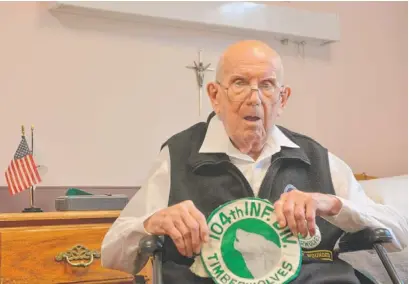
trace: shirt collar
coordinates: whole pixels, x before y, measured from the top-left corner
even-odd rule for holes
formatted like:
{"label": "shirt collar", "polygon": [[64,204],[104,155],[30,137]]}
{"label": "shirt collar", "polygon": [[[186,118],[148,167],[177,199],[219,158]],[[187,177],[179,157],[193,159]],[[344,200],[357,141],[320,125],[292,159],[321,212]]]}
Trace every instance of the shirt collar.
{"label": "shirt collar", "polygon": [[[225,153],[230,157],[251,162],[255,161],[247,155],[240,152],[231,142],[226,132],[222,122],[216,114],[209,122],[206,134],[199,153]],[[259,161],[271,156],[281,150],[281,147],[298,148],[300,147],[293,142],[276,126],[274,126],[269,137],[267,139],[266,144],[258,160]]]}

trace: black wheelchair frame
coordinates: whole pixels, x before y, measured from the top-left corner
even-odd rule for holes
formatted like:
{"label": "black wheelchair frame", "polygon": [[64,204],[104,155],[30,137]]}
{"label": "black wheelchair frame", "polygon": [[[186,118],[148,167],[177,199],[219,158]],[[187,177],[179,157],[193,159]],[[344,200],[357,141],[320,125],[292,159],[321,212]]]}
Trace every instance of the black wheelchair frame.
{"label": "black wheelchair frame", "polygon": [[[383,244],[392,242],[393,236],[389,230],[382,228],[370,229],[372,228],[368,228],[355,233],[348,233],[343,235],[339,242],[339,247],[333,252],[338,255],[342,253],[369,250],[375,250],[383,264],[393,284],[403,284],[398,275],[394,266],[390,260]],[[163,284],[162,267],[163,236],[146,236],[139,242],[138,255],[134,265],[134,275],[138,274],[148,261],[152,261],[152,284]],[[358,271],[356,271],[357,276],[362,284],[374,283]]]}

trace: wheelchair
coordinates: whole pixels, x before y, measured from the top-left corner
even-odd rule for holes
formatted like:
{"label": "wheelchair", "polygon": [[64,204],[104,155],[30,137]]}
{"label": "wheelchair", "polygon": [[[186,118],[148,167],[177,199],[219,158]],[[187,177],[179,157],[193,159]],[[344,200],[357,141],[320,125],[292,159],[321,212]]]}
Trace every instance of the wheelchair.
{"label": "wheelchair", "polygon": [[[367,250],[375,250],[388,274],[391,279],[393,284],[403,284],[394,266],[390,260],[384,247],[383,244],[392,242],[393,236],[389,230],[382,228],[371,229],[371,228],[367,228],[363,230],[355,233],[348,233],[343,235],[340,240],[337,248],[333,253],[337,255],[343,253]],[[146,236],[140,240],[139,244],[137,261],[134,264],[134,275],[138,274],[149,261],[152,261],[152,284],[164,284],[162,274],[162,260],[163,244],[164,240],[163,236]],[[374,282],[368,277],[356,269],[355,273],[361,284],[374,284]],[[142,282],[135,282],[138,283],[145,283],[143,279]]]}

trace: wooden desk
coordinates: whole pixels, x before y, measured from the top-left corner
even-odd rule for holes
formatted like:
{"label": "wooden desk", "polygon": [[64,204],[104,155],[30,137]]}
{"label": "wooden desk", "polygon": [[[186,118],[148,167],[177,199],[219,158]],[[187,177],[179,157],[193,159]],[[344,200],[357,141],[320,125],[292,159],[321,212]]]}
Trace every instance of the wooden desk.
{"label": "wooden desk", "polygon": [[[86,211],[82,212],[57,212],[0,214],[0,284],[13,283],[17,284],[24,283],[37,283],[42,284],[55,283],[134,283],[134,277],[129,274],[114,270],[103,268],[100,261],[101,242],[110,226],[119,215],[119,211]],[[140,274],[150,275],[150,271],[144,271]]]}

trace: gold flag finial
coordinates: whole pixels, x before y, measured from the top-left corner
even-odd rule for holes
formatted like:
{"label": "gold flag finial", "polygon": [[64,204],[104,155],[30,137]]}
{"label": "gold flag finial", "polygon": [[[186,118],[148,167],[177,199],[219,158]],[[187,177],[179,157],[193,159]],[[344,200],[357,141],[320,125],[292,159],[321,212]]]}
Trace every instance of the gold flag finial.
{"label": "gold flag finial", "polygon": [[31,131],[35,130],[34,129],[34,125],[31,125]]}
{"label": "gold flag finial", "polygon": [[25,136],[25,129],[23,124],[21,127],[22,136]]}

